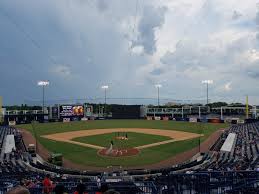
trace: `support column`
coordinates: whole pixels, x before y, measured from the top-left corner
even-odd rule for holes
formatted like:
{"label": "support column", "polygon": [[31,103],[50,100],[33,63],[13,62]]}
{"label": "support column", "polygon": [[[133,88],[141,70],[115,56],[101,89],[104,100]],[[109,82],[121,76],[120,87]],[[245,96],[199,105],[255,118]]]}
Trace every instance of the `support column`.
{"label": "support column", "polygon": [[223,107],[221,107],[221,120],[223,120]]}
{"label": "support column", "polygon": [[257,107],[255,106],[256,120],[257,118]]}
{"label": "support column", "polygon": [[246,119],[248,119],[249,115],[249,109],[248,100],[248,96],[246,96]]}

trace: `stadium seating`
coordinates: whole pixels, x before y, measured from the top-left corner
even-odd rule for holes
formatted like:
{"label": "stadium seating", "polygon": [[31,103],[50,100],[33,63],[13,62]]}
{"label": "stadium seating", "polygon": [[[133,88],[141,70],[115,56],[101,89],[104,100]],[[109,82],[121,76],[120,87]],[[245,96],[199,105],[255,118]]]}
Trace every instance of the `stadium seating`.
{"label": "stadium seating", "polygon": [[[151,194],[160,193],[234,193],[242,192],[251,193],[259,193],[259,172],[257,171],[259,163],[259,122],[239,125],[234,125],[224,132],[212,147],[208,153],[204,153],[201,160],[192,160],[164,169],[151,170],[143,169],[138,169],[125,172],[104,173],[96,172],[85,172],[57,167],[46,162],[34,162],[28,153],[23,141],[21,134],[18,129],[11,127],[0,127],[0,194],[5,192],[11,188],[21,184],[27,187],[31,193],[42,193],[42,180],[46,174],[51,174],[51,178],[54,183],[63,185],[67,193],[73,193],[80,181],[86,186],[88,193],[95,193],[101,189],[99,185],[105,185],[106,188],[113,189],[121,193],[147,193]],[[228,153],[219,151],[229,133],[235,133],[237,136],[233,151]],[[4,153],[6,135],[14,134],[16,149],[9,153]],[[100,178],[100,183],[96,180]]]}
{"label": "stadium seating", "polygon": [[258,159],[259,151],[258,147],[259,143],[259,122],[256,123],[252,123],[241,125],[234,125],[222,135],[221,140],[225,141],[224,140],[229,133],[233,133],[237,134],[237,139],[235,145],[234,151],[230,153],[223,153],[219,151],[214,152],[213,158],[208,166],[206,166],[206,169],[221,170],[256,170],[258,166]]}

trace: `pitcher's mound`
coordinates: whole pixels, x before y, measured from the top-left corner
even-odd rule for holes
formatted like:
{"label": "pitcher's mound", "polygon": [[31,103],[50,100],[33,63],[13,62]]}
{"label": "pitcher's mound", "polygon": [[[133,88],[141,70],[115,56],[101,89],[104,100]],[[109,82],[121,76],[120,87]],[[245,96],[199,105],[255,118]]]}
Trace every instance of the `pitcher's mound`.
{"label": "pitcher's mound", "polygon": [[133,156],[138,154],[139,152],[140,151],[136,148],[119,149],[108,150],[110,149],[106,148],[104,148],[106,149],[102,149],[98,151],[98,154],[102,156],[115,157]]}
{"label": "pitcher's mound", "polygon": [[118,136],[116,137],[115,138],[115,139],[120,140],[128,140],[128,138],[123,136]]}

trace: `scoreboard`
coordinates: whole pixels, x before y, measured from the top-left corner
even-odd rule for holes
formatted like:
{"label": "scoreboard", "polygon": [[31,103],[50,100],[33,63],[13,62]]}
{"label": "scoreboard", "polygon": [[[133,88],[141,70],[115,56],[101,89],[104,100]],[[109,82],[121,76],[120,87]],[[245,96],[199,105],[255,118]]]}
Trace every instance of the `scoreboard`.
{"label": "scoreboard", "polygon": [[60,108],[60,117],[77,117],[75,116],[83,117],[84,115],[84,107],[81,105],[61,105]]}

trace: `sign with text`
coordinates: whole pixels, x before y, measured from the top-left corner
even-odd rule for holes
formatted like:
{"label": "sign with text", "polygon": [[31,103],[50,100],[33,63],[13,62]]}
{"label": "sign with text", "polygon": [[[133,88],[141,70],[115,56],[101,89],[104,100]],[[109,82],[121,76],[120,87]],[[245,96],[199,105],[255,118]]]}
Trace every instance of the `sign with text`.
{"label": "sign with text", "polygon": [[69,122],[70,122],[70,118],[63,118],[63,122],[66,122],[64,123]]}
{"label": "sign with text", "polygon": [[63,117],[79,116],[83,116],[84,114],[84,109],[82,105],[61,105],[60,108],[60,116]]}

